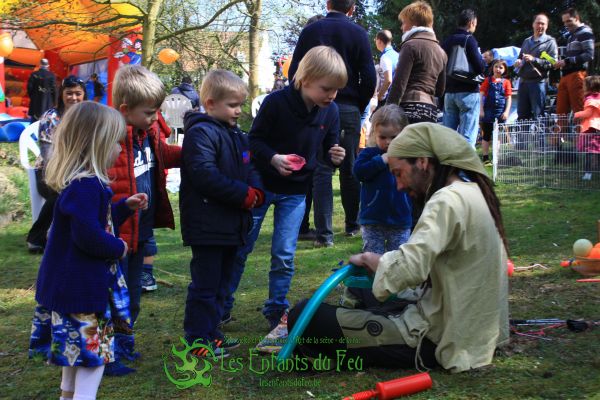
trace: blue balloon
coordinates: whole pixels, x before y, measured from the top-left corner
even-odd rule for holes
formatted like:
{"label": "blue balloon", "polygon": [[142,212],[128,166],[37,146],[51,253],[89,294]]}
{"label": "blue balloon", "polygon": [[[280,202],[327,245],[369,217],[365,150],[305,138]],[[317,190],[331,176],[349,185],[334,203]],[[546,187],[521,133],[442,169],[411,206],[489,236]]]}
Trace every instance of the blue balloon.
{"label": "blue balloon", "polygon": [[329,294],[339,283],[352,276],[364,276],[368,272],[364,269],[350,264],[341,268],[331,275],[317,290],[310,299],[300,315],[288,337],[285,344],[279,353],[277,359],[278,363],[290,358],[297,343],[298,339],[303,333],[306,327],[314,315],[320,305]]}

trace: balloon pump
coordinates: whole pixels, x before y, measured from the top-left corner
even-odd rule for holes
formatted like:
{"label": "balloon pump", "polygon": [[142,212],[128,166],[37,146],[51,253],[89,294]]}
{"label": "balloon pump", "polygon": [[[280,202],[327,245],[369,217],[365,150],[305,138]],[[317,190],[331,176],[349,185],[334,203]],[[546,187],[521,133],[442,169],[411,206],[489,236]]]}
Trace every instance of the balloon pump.
{"label": "balloon pump", "polygon": [[366,400],[374,398],[380,400],[389,400],[404,396],[413,394],[428,389],[432,387],[432,380],[429,374],[425,372],[384,382],[378,382],[374,390],[370,390],[362,392],[356,393],[348,397],[344,398],[344,400]]}

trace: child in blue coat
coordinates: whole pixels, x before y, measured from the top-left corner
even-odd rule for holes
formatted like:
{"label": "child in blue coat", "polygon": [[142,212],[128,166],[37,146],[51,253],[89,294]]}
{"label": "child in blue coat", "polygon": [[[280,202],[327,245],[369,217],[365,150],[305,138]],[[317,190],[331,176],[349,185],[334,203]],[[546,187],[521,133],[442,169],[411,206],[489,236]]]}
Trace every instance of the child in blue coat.
{"label": "child in blue coat", "polygon": [[193,354],[201,357],[214,355],[226,358],[230,349],[239,346],[239,340],[225,337],[218,327],[223,315],[224,303],[233,279],[235,257],[239,248],[247,242],[247,235],[252,225],[252,215],[250,210],[263,204],[265,196],[262,190],[259,176],[251,165],[248,138],[237,126],[237,121],[247,94],[246,84],[232,72],[223,70],[213,70],[205,76],[201,89],[201,97],[206,114],[199,112],[188,113],[184,120],[185,132],[182,151],[181,188],[180,196],[181,226],[184,245],[192,247],[192,259],[190,263],[191,282],[188,288],[184,319],[184,330],[188,343],[196,342],[203,344]]}
{"label": "child in blue coat", "polygon": [[57,199],[47,244],[38,274],[35,299],[38,303],[34,314],[30,345],[30,356],[40,355],[56,365],[62,366],[61,398],[95,399],[105,365],[114,360],[114,348],[113,325],[121,324],[130,325],[128,292],[117,260],[126,256],[128,248],[125,242],[117,237],[115,230],[134,210],[147,207],[148,199],[146,194],[136,194],[111,205],[112,193],[106,171],[114,162],[121,150],[119,143],[126,135],[125,121],[117,111],[97,103],[85,101],[72,106],[64,115],[54,135],[54,149],[46,170],[46,184],[59,194]]}
{"label": "child in blue coat", "polygon": [[363,252],[372,252],[380,254],[396,249],[408,240],[412,223],[412,205],[407,193],[398,191],[394,177],[390,171],[387,160],[387,149],[390,143],[408,123],[402,109],[396,105],[388,105],[376,111],[372,116],[371,131],[368,140],[368,146],[359,155],[353,167],[353,172],[361,184],[359,223],[360,223],[363,241]]}

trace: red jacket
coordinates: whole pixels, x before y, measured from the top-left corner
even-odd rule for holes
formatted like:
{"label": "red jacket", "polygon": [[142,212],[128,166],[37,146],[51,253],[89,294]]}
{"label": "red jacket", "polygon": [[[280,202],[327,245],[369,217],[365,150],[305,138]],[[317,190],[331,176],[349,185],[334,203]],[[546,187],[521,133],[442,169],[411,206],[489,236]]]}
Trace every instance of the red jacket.
{"label": "red jacket", "polygon": [[[173,230],[175,226],[173,212],[166,189],[166,169],[180,167],[181,161],[181,146],[167,145],[165,138],[170,135],[170,131],[160,114],[158,119],[147,132],[150,142],[153,148],[157,164],[156,171],[156,177],[157,201],[155,219],[155,228],[169,227]],[[127,125],[127,135],[125,141],[121,142],[122,150],[113,167],[109,169],[108,174],[112,182],[111,187],[114,193],[113,203],[137,193],[136,180],[134,175],[133,136],[133,126]],[[131,251],[137,252],[139,233],[139,213],[135,213],[119,227],[119,235],[127,244]]]}

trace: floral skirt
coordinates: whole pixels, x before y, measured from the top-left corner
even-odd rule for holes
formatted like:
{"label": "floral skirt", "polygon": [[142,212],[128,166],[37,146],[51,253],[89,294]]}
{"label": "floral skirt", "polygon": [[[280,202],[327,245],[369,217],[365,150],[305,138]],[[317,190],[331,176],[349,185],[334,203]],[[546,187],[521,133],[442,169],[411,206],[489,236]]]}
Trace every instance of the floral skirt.
{"label": "floral skirt", "polygon": [[114,332],[113,325],[124,325],[131,326],[131,321],[129,317],[129,297],[127,287],[119,265],[115,264],[109,269],[109,303],[104,313],[62,313],[50,310],[41,305],[37,305],[33,317],[29,351],[30,358],[40,357],[47,360],[53,364],[61,366],[72,366],[95,367],[114,361]]}

